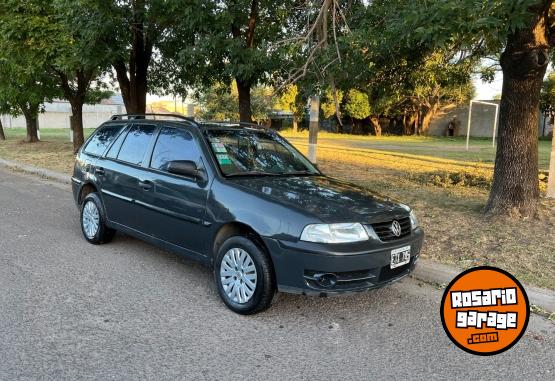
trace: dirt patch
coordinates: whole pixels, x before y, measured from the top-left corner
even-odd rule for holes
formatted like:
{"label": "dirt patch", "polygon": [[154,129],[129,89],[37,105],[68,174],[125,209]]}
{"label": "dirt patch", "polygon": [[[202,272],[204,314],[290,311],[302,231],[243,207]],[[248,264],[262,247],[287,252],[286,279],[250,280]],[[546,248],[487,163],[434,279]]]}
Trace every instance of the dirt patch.
{"label": "dirt patch", "polygon": [[0,157],[4,159],[17,161],[23,163],[70,174],[72,170],[74,161],[74,156],[72,153],[72,144],[69,142],[65,142],[57,140],[46,140],[31,144],[23,142],[21,139],[9,139],[0,143]]}

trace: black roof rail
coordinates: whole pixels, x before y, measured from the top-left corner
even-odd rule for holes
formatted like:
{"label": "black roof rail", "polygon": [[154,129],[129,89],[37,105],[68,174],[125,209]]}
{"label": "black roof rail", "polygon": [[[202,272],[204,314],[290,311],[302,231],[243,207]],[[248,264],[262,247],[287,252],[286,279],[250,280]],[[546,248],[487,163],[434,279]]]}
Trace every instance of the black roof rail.
{"label": "black roof rail", "polygon": [[239,125],[243,127],[246,127],[260,129],[269,129],[267,126],[254,123],[248,122],[238,122]]}
{"label": "black roof rail", "polygon": [[144,119],[150,116],[152,119],[156,120],[156,117],[169,118],[174,118],[187,121],[193,121],[194,123],[194,118],[184,116],[179,114],[159,113],[146,113],[144,114],[118,114],[114,115],[109,119],[113,121],[116,120],[124,120],[125,117],[127,120]]}

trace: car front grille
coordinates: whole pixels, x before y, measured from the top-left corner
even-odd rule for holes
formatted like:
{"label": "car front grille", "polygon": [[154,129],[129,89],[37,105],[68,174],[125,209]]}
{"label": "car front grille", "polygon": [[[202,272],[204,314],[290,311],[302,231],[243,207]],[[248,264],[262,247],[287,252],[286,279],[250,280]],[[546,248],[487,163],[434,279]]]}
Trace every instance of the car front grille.
{"label": "car front grille", "polygon": [[380,223],[370,224],[380,240],[385,242],[389,241],[393,241],[410,235],[411,231],[411,226],[410,217],[405,217],[407,218],[397,219],[401,227],[401,234],[398,236],[394,235],[391,229],[392,224],[394,220],[389,221]]}

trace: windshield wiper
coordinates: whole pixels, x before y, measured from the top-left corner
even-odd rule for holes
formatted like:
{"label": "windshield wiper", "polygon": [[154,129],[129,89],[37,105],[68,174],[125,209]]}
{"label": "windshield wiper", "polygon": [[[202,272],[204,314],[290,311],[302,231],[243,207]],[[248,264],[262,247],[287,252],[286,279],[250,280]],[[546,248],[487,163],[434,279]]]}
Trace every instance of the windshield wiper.
{"label": "windshield wiper", "polygon": [[304,171],[296,171],[286,172],[280,173],[280,175],[285,176],[289,176],[308,175],[316,175],[319,173],[306,170],[302,170]]}
{"label": "windshield wiper", "polygon": [[278,173],[267,172],[255,171],[247,171],[243,172],[235,172],[228,174],[224,175],[227,177],[232,177],[251,176],[279,176],[282,174]]}

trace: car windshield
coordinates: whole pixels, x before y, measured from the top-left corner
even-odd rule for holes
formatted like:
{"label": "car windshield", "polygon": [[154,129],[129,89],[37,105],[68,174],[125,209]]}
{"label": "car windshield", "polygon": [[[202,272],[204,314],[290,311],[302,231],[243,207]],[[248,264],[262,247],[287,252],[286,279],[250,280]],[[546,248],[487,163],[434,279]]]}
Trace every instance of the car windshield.
{"label": "car windshield", "polygon": [[210,147],[223,174],[228,177],[239,176],[276,176],[299,175],[314,175],[319,174],[319,170],[285,140],[275,133],[252,129],[213,129],[207,131]]}

